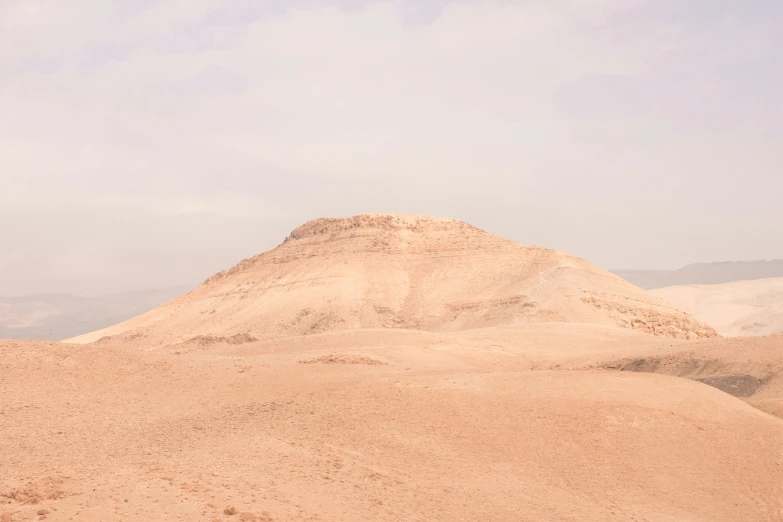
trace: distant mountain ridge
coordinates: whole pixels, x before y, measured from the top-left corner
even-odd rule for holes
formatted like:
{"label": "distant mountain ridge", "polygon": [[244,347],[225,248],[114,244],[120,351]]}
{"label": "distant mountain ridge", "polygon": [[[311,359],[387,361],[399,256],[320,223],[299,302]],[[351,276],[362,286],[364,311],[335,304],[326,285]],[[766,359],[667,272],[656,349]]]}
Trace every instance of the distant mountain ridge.
{"label": "distant mountain ridge", "polygon": [[8,297],[0,296],[0,339],[37,340],[58,341],[118,323],[148,311],[188,292],[190,287],[180,286],[175,288],[147,290],[100,296],[83,296],[64,294],[48,294]]}
{"label": "distant mountain ridge", "polygon": [[611,272],[639,287],[645,289],[651,289],[672,286],[700,284],[720,284],[746,280],[752,280],[783,277],[783,259],[764,261],[737,261],[689,264],[677,270],[612,270]]}

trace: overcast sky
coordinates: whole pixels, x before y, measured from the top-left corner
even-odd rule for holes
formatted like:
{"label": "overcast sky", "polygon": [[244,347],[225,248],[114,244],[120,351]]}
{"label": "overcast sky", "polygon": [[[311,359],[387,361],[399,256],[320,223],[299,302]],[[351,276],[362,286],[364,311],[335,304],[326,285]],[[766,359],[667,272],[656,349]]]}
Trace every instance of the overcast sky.
{"label": "overcast sky", "polygon": [[421,213],[457,218],[512,240],[570,251],[605,268],[676,268],[689,262],[783,258],[783,3],[779,0],[475,0],[327,1],[255,0],[0,0],[0,295],[59,292],[93,294],[195,283],[241,259],[276,246],[294,227],[310,219],[373,212]]}

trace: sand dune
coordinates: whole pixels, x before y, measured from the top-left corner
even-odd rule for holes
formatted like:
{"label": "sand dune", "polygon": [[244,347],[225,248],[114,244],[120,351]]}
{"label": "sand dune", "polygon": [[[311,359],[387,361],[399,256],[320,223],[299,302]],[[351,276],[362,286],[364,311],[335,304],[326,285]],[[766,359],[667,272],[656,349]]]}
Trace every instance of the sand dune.
{"label": "sand dune", "polygon": [[674,306],[711,325],[723,336],[740,336],[767,335],[783,331],[783,278],[773,278],[749,281],[743,281],[714,285],[696,285],[667,287],[649,291],[653,294],[660,297]]}
{"label": "sand dune", "polygon": [[210,278],[205,284],[186,296],[141,317],[68,342],[91,342],[111,335],[142,336],[152,345],[180,342],[197,335],[229,335],[246,334],[259,339],[363,328],[405,328],[432,331],[454,331],[480,327],[543,322],[572,322],[613,325],[674,338],[714,337],[714,330],[625,281],[578,258],[558,251],[514,243],[487,233],[465,223],[440,218],[380,214],[312,221],[293,231],[282,245]]}
{"label": "sand dune", "polygon": [[779,336],[722,340],[709,327],[635,287],[579,259],[560,252],[511,243],[459,222],[423,217],[370,215],[341,220],[317,220],[298,229],[279,247],[213,277],[194,292],[145,315],[70,343],[0,342],[0,510],[13,520],[47,520],[358,521],[548,520],[625,521],[783,521],[783,420],[777,417],[781,393]]}

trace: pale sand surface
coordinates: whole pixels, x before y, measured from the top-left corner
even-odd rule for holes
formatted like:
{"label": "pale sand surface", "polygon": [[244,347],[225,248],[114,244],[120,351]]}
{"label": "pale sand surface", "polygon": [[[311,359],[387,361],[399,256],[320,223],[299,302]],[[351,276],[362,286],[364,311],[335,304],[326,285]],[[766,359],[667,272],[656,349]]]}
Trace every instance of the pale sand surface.
{"label": "pale sand surface", "polygon": [[[280,249],[242,264],[172,304],[95,337],[101,341],[83,344],[0,341],[0,508],[13,520],[38,520],[43,509],[47,520],[241,520],[245,520],[402,521],[586,521],[783,521],[783,421],[759,403],[780,401],[781,336],[728,340],[714,337],[709,327],[608,274],[565,254],[524,247],[466,229],[472,250],[454,239],[452,221],[443,244],[459,254],[427,261],[437,250],[432,241],[417,241],[408,217],[403,232],[395,228],[377,253],[378,232],[358,226],[334,233],[333,222],[303,228]],[[745,374],[740,393],[724,382],[696,380]],[[397,242],[410,235],[413,252],[399,251]],[[352,280],[336,259],[347,261],[358,278]],[[412,222],[434,238],[436,225]],[[473,266],[459,259],[466,256],[481,262]],[[362,263],[350,261],[369,249]],[[482,240],[494,253],[483,255]]]}
{"label": "pale sand surface", "polygon": [[711,325],[723,336],[741,336],[764,335],[783,332],[783,277],[748,281],[740,281],[722,284],[674,286],[651,290],[650,293],[660,297],[674,306]]}

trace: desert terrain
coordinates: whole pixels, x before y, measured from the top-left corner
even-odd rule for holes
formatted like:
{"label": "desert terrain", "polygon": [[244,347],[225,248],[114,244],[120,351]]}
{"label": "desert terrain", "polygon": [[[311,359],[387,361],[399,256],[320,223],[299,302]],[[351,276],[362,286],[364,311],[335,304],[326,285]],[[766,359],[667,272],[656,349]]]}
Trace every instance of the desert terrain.
{"label": "desert terrain", "polygon": [[0,516],[8,520],[401,521],[538,521],[542,520],[689,521],[783,521],[783,335],[722,338],[710,324],[590,263],[566,253],[514,243],[460,222],[432,217],[373,214],[344,219],[320,219],[299,227],[278,247],[215,275],[194,291],[134,319],[62,343],[0,340]]}

